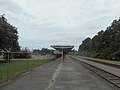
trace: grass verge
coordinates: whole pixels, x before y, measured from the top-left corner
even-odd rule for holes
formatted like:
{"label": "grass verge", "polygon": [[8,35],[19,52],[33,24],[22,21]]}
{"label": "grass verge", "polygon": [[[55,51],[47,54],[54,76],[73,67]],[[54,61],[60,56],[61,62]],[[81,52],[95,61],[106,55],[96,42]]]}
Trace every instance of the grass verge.
{"label": "grass verge", "polygon": [[76,57],[86,59],[88,60],[101,62],[106,63],[117,65],[120,65],[120,61],[117,61],[104,59],[93,58],[81,56],[74,56]]}
{"label": "grass verge", "polygon": [[9,63],[0,62],[0,82],[6,80],[8,78],[14,77],[15,76],[19,74],[28,70],[30,70],[41,65],[46,63],[50,61],[51,60],[13,60]]}

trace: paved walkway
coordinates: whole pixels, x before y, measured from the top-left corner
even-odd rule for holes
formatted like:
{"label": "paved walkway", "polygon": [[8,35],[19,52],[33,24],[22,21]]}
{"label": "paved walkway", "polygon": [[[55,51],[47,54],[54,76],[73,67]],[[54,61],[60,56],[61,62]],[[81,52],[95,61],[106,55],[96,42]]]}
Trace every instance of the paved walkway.
{"label": "paved walkway", "polygon": [[118,90],[110,86],[110,84],[109,84],[104,80],[97,76],[92,74],[89,70],[82,66],[80,62],[76,60],[72,60],[71,58],[67,57],[66,56],[65,63],[63,63],[63,65],[61,69],[61,71],[56,79],[56,81],[54,85],[51,90]]}
{"label": "paved walkway", "polygon": [[109,83],[102,79],[98,76],[94,74],[83,66],[82,65],[79,60],[73,60],[67,56],[64,63],[59,60],[57,60],[48,64],[45,65],[29,74],[19,78],[12,82],[4,86],[0,87],[0,90],[49,90],[47,89],[52,90],[117,90],[116,88]]}
{"label": "paved walkway", "polygon": [[53,74],[57,68],[59,63],[59,60],[55,61],[54,61],[48,64],[44,65],[40,68],[37,70],[35,70],[29,74],[26,75],[21,77],[10,83],[4,86],[0,87],[0,90],[45,90],[46,87],[49,83],[53,75]]}
{"label": "paved walkway", "polygon": [[114,68],[116,67],[109,66],[102,64],[94,62],[87,60],[83,59],[73,56],[75,58],[79,60],[92,65],[106,71],[111,73],[115,75],[120,77],[120,69],[118,68]]}

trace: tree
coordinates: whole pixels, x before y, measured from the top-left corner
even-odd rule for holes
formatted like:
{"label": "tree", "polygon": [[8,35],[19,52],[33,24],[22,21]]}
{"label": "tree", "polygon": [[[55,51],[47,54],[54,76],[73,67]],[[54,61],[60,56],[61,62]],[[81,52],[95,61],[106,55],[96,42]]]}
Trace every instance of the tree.
{"label": "tree", "polygon": [[87,37],[89,38],[86,38],[86,39],[81,42],[83,43],[79,46],[79,50],[80,54],[84,54],[85,56],[89,56],[89,52],[91,51],[91,38]]}
{"label": "tree", "polygon": [[30,51],[29,48],[25,47],[26,48],[22,48],[20,51],[20,53],[18,53],[14,54],[14,58],[31,58],[32,56]]}
{"label": "tree", "polygon": [[[16,27],[11,25],[11,24],[8,23],[6,17],[5,19],[5,15],[1,15],[0,18],[0,51],[3,51],[1,50],[6,51],[6,48],[8,51],[11,47],[12,48],[11,51],[19,51],[20,49],[20,47],[18,41],[18,32]],[[5,57],[8,57],[6,55],[5,53]]]}
{"label": "tree", "polygon": [[46,48],[42,48],[40,52],[40,53],[44,55],[47,54],[52,54],[53,52],[53,50],[51,49]]}
{"label": "tree", "polygon": [[[88,38],[85,39],[79,47],[79,52],[83,52],[91,54],[92,53],[94,52],[94,55],[93,56],[98,58],[113,59],[120,60],[120,55],[119,57],[120,53],[120,19],[116,20],[113,20],[113,21],[110,26],[107,27],[105,31],[101,30],[101,31],[97,33],[98,34],[94,36],[91,40]],[[86,55],[84,53],[82,54]]]}

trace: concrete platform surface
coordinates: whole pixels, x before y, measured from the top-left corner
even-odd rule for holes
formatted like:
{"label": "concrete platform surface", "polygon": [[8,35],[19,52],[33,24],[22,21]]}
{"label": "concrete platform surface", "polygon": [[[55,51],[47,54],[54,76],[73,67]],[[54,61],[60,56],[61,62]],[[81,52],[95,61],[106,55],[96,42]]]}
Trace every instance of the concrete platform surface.
{"label": "concrete platform surface", "polygon": [[75,60],[70,59],[72,58],[66,57],[65,62],[64,62],[60,72],[57,78],[56,79],[55,83],[52,88],[51,90],[117,90],[117,88],[116,88],[109,83],[102,79],[96,75],[94,74],[83,66],[82,65],[79,61]]}
{"label": "concrete platform surface", "polygon": [[59,63],[59,60],[55,60],[57,61],[54,61],[45,65],[44,65],[40,68],[31,72],[31,73],[21,77],[9,83],[8,84],[1,87],[0,86],[0,90],[45,90],[46,86],[50,83],[49,82],[51,79],[53,75],[53,74],[57,68]]}
{"label": "concrete platform surface", "polygon": [[1,87],[0,86],[0,90],[119,90],[111,84],[106,81],[90,71],[83,66],[79,60],[74,60],[66,56],[64,63],[59,60],[57,60],[47,64],[36,70],[35,70],[31,73],[17,79],[8,84]]}

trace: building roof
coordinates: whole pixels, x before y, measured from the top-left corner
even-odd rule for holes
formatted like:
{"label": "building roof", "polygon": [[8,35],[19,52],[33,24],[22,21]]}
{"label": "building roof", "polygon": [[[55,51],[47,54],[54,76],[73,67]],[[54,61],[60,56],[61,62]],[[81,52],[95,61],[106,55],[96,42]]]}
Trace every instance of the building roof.
{"label": "building roof", "polygon": [[71,45],[51,45],[51,47],[59,51],[63,51],[64,54],[66,54],[75,46]]}

